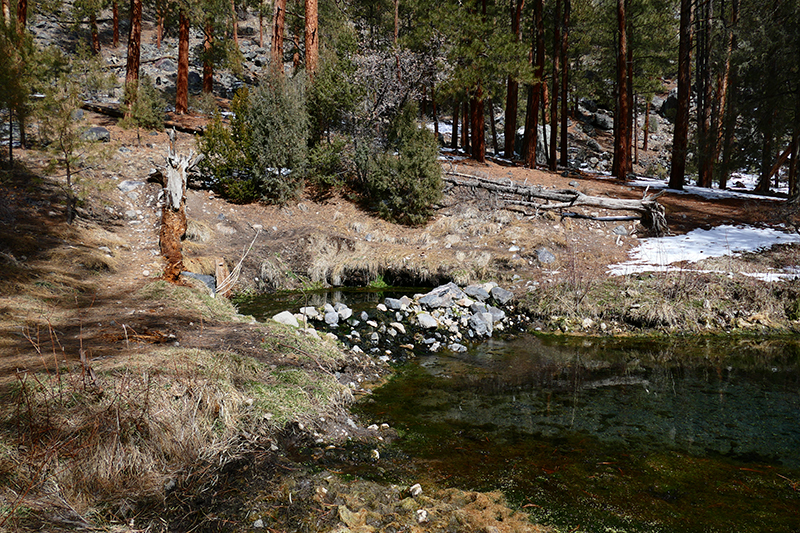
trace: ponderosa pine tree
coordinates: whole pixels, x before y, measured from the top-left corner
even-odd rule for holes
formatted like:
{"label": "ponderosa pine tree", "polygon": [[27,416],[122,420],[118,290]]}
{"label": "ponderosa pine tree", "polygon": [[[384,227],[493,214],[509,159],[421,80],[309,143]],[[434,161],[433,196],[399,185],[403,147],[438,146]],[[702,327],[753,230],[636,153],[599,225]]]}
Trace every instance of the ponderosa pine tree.
{"label": "ponderosa pine tree", "polygon": [[126,76],[125,81],[125,99],[124,104],[130,108],[136,98],[138,85],[140,63],[142,20],[142,0],[131,0],[130,9],[130,25],[127,50]]}
{"label": "ponderosa pine tree", "polygon": [[692,22],[693,16],[691,0],[681,0],[680,7],[680,20],[678,62],[678,104],[673,135],[673,143],[670,174],[669,187],[673,189],[682,190],[684,185],[688,144],[689,116],[689,102],[691,95],[691,62],[692,32]]}

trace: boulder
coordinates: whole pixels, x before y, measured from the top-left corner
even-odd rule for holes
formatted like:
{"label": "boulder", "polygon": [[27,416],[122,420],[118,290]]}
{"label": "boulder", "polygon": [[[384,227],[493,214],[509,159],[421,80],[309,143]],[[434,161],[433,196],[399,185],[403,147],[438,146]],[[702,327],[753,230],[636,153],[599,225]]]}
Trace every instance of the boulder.
{"label": "boulder", "polygon": [[283,324],[298,328],[299,324],[295,316],[291,312],[287,311],[284,311],[272,317],[274,321]]}
{"label": "boulder", "polygon": [[599,129],[608,131],[613,130],[614,126],[614,119],[605,113],[599,111],[593,115],[592,118],[591,124],[595,127]]}
{"label": "boulder", "polygon": [[422,313],[417,316],[417,320],[421,328],[426,329],[434,329],[438,327],[438,322],[433,316],[428,313]]}
{"label": "boulder", "polygon": [[81,135],[81,139],[85,141],[92,142],[110,142],[111,138],[110,132],[105,128],[100,126],[96,126],[84,131]]}
{"label": "boulder", "polygon": [[501,305],[504,305],[513,299],[513,293],[507,290],[500,287],[496,287],[491,290],[491,295],[493,299]]}

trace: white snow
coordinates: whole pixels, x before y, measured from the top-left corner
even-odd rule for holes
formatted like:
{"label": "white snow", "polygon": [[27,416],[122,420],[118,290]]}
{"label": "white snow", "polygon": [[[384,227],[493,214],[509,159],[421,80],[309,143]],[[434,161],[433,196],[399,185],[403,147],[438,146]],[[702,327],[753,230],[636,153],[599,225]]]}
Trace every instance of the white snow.
{"label": "white snow", "polygon": [[[777,244],[800,243],[800,234],[783,232],[782,228],[761,228],[745,225],[736,226],[722,225],[708,230],[698,229],[682,235],[643,239],[640,244],[629,253],[631,260],[609,266],[609,272],[613,275],[623,275],[644,272],[689,271],[686,266],[673,266],[677,263],[693,263],[707,258],[739,255],[743,252],[751,252],[768,249]],[[796,267],[786,273],[747,274],[767,280],[782,279],[789,277],[797,277],[800,271]]]}

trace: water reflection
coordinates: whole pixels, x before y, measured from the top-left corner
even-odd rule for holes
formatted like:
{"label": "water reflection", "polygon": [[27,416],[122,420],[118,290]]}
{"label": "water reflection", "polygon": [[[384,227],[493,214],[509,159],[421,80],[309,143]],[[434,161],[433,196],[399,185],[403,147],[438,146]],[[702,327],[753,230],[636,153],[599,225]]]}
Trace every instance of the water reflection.
{"label": "water reflection", "polygon": [[[376,393],[364,408],[372,418],[404,428],[406,437],[399,446],[442,479],[471,488],[503,490],[536,509],[558,509],[559,517],[540,515],[539,519],[601,531],[614,524],[631,531],[758,531],[758,520],[770,519],[773,531],[800,529],[800,498],[795,481],[800,477],[800,383],[798,339],[707,339],[658,342],[633,340],[557,340],[524,335],[511,340],[492,340],[465,354],[439,354],[422,357]],[[694,522],[690,528],[684,522],[690,517]]]}

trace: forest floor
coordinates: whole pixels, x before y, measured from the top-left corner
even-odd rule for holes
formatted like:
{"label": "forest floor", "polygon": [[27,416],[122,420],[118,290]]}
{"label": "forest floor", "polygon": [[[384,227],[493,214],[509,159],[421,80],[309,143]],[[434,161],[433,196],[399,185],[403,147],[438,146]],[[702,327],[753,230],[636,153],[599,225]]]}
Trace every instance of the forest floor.
{"label": "forest floor", "polygon": [[[167,347],[248,356],[271,368],[286,365],[286,349],[264,350],[265,336],[293,346],[290,333],[266,329],[223,303],[154,288],[164,265],[159,254],[157,200],[161,186],[147,181],[151,169],[163,164],[169,143],[166,133],[149,133],[142,137],[117,127],[115,119],[87,113],[91,121],[110,130],[111,139],[93,170],[79,177],[76,185],[83,203],[75,224],[66,224],[63,177],[45,176],[43,155],[35,151],[17,151],[18,172],[3,174],[0,198],[0,387],[10,409],[20,408],[25,376],[52,376],[61,366],[86,373],[88,360],[94,373],[117,372],[130,361]],[[586,283],[608,279],[607,266],[627,260],[628,252],[640,242],[634,222],[625,222],[630,236],[613,233],[618,223],[563,217],[550,213],[533,216],[498,208],[494,199],[477,191],[448,191],[430,223],[419,227],[398,226],[384,221],[338,193],[322,199],[309,190],[299,201],[283,207],[258,204],[233,205],[208,190],[190,189],[187,195],[189,230],[184,248],[187,270],[212,275],[216,258],[224,258],[232,269],[246,253],[234,292],[319,287],[344,283],[364,285],[379,278],[395,283],[432,284],[451,279],[464,283],[494,279],[523,298],[537,287],[578,280]],[[12,474],[25,460],[45,470],[43,456],[34,460],[20,451],[0,462],[6,483],[0,520],[19,529],[87,526],[124,529],[158,515],[157,504],[139,507],[118,495],[115,506],[98,512],[89,496],[66,498],[33,473],[24,484]],[[658,200],[664,205],[670,230],[677,234],[724,224],[799,224],[798,214],[786,210],[781,202],[757,197],[710,200],[696,195],[668,192]],[[643,189],[607,177],[553,172],[460,159],[443,162],[447,170],[557,189],[576,188],[589,195],[616,198],[642,198]],[[286,475],[294,467],[278,454],[266,451],[235,463],[242,468],[224,478],[227,487],[246,479],[254,489],[286,490]],[[175,528],[203,525],[206,530],[247,529],[197,514],[197,506],[212,505],[196,491],[163,512]],[[728,268],[746,271],[750,262],[775,270],[798,264],[797,245],[733,259]],[[348,369],[339,380],[379,381],[389,370],[365,359],[335,363],[337,370]],[[347,515],[340,510],[321,521],[328,530],[344,521],[352,531],[366,530],[362,518]],[[457,509],[447,501],[475,501],[486,496],[445,494],[434,489],[443,516]],[[316,429],[327,439],[349,423],[346,411],[322,406],[336,412],[334,425]],[[179,133],[175,149],[184,154],[195,148],[193,136]],[[286,530],[302,519],[299,514],[275,518],[275,529]],[[253,462],[275,473],[268,481],[246,472]],[[502,501],[493,495],[482,505],[486,515],[495,514]],[[508,519],[499,531],[522,531],[533,528]],[[556,260],[546,265],[536,259],[537,249],[551,250]],[[310,373],[321,365],[312,358],[294,365]],[[308,497],[325,505],[340,505],[335,501],[309,492]],[[621,213],[590,209],[582,213],[604,217]],[[243,488],[236,499],[243,507],[252,493]],[[281,451],[290,448],[292,438],[282,432]],[[240,512],[215,510],[221,517],[241,517]],[[354,437],[368,435],[366,428],[351,431]],[[12,434],[10,410],[4,423]],[[22,502],[27,509],[47,512],[20,513]],[[436,531],[433,521],[420,531]],[[302,512],[314,515],[311,503]],[[164,364],[156,356],[148,364]],[[92,517],[105,516],[102,525]]]}

